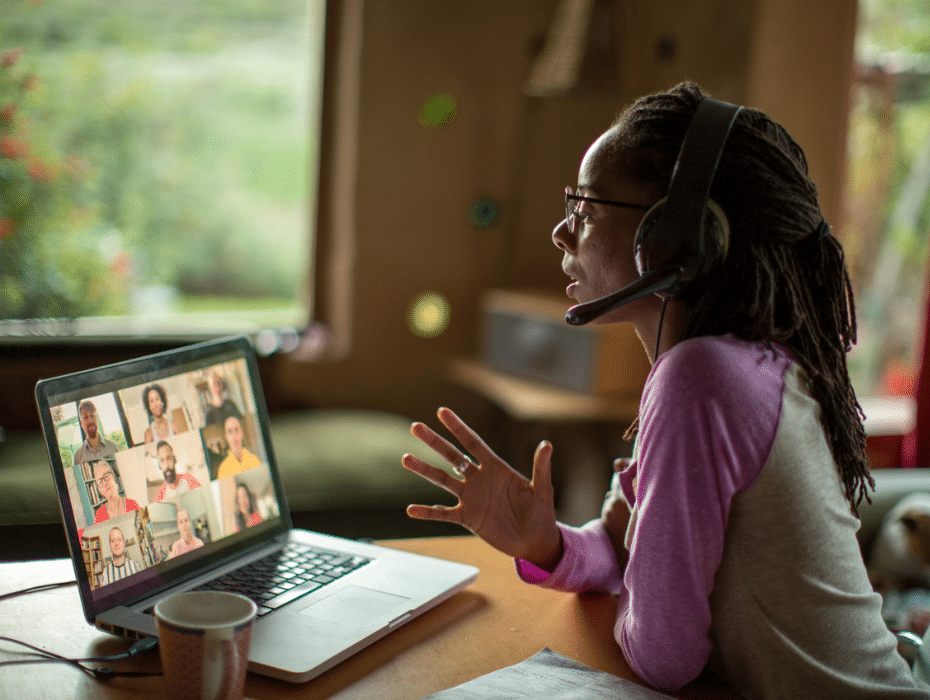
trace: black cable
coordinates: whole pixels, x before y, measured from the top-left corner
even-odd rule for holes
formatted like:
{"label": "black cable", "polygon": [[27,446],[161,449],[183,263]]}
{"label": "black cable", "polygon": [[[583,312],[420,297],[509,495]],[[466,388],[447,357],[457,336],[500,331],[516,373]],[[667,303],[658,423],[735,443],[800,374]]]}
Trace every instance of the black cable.
{"label": "black cable", "polygon": [[[91,677],[102,680],[108,680],[118,676],[129,677],[142,677],[163,675],[159,672],[117,671],[107,667],[92,667],[84,666],[85,663],[106,663],[127,660],[157,648],[157,637],[144,637],[133,644],[127,651],[117,655],[101,657],[92,657],[73,659],[40,648],[28,643],[8,637],[0,636],[0,641],[21,645],[32,651],[20,653],[39,658],[22,659],[0,662],[0,667],[18,665],[26,665],[46,663],[64,663],[73,666]],[[76,584],[76,579],[62,582],[41,584],[0,595],[0,601],[32,593],[59,588]]]}
{"label": "black cable", "polygon": [[51,583],[41,584],[27,588],[3,594],[0,594],[0,601],[35,592],[38,592],[67,586],[76,585],[76,580],[72,580],[55,583]]}
{"label": "black cable", "polygon": [[44,663],[63,663],[71,665],[92,677],[97,679],[106,680],[119,676],[128,677],[142,677],[162,675],[162,672],[147,672],[119,671],[106,667],[92,667],[84,666],[85,663],[101,663],[127,660],[153,650],[157,647],[157,637],[145,637],[139,640],[127,651],[117,655],[98,657],[91,657],[72,659],[40,648],[25,642],[0,635],[0,641],[21,645],[33,651],[28,654],[40,658],[34,658],[0,662],[0,667],[18,665],[26,665]]}
{"label": "black cable", "polygon": [[668,301],[668,297],[663,297],[663,300],[656,339],[655,350],[653,360],[653,364],[658,360],[661,341],[662,331],[666,309]]}

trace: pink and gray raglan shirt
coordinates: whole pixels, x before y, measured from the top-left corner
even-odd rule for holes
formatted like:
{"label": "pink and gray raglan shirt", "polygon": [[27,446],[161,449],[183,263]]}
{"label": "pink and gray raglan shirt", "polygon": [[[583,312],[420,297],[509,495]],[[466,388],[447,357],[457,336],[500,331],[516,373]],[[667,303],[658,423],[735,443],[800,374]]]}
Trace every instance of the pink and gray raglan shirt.
{"label": "pink and gray raglan shirt", "polygon": [[786,348],[726,336],[687,339],[661,355],[648,376],[641,401],[639,431],[632,463],[613,482],[632,511],[625,541],[629,556],[625,567],[619,563],[601,519],[577,528],[561,524],[565,555],[553,572],[544,572],[518,559],[518,571],[525,581],[565,591],[607,591],[620,596],[614,634],[634,672],[655,688],[670,689],[684,686],[708,667],[746,698],[927,699],[930,692],[916,688],[908,667],[896,651],[896,640],[881,620],[881,600],[869,584],[856,538],[858,520],[852,515],[819,420],[821,406],[810,396],[804,371]]}

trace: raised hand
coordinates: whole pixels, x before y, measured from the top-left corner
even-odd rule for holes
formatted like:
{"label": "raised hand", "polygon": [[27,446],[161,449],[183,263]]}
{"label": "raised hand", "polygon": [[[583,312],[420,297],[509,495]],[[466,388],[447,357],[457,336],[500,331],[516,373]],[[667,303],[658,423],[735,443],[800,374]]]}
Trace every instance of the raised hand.
{"label": "raised hand", "polygon": [[[409,454],[402,456],[403,466],[453,494],[460,500],[455,507],[415,505],[408,506],[407,513],[412,518],[456,523],[465,527],[499,550],[511,556],[525,559],[548,571],[554,570],[562,554],[561,535],[556,523],[551,472],[552,445],[546,441],[539,444],[534,455],[532,480],[528,480],[496,455],[479,436],[448,408],[441,408],[436,412],[439,419],[464,448],[465,453],[422,423],[414,423],[410,432],[449,462],[460,479]],[[473,461],[465,455],[471,454],[478,462]]]}

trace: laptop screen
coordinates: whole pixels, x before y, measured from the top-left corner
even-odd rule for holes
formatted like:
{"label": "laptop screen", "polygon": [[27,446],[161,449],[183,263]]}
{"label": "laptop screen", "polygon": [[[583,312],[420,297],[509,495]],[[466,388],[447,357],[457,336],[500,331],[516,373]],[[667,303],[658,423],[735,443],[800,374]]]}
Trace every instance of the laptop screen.
{"label": "laptop screen", "polygon": [[162,589],[291,526],[272,455],[264,404],[252,349],[244,338],[204,344],[38,383],[36,392],[69,541],[83,594],[91,609],[101,610],[140,594]]}

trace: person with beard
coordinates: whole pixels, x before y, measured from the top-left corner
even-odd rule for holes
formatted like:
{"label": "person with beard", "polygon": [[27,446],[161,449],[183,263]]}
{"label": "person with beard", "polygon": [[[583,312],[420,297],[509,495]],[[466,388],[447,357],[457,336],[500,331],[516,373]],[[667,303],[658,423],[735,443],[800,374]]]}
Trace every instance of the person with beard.
{"label": "person with beard", "polygon": [[166,440],[160,440],[157,445],[158,463],[164,477],[164,482],[155,496],[155,501],[159,502],[169,497],[175,497],[201,486],[200,482],[189,473],[178,473],[176,459],[172,446]]}
{"label": "person with beard", "polygon": [[90,401],[84,401],[79,406],[78,411],[80,424],[86,438],[82,444],[74,453],[74,464],[112,457],[118,450],[117,444],[108,439],[100,430],[96,406]]}

